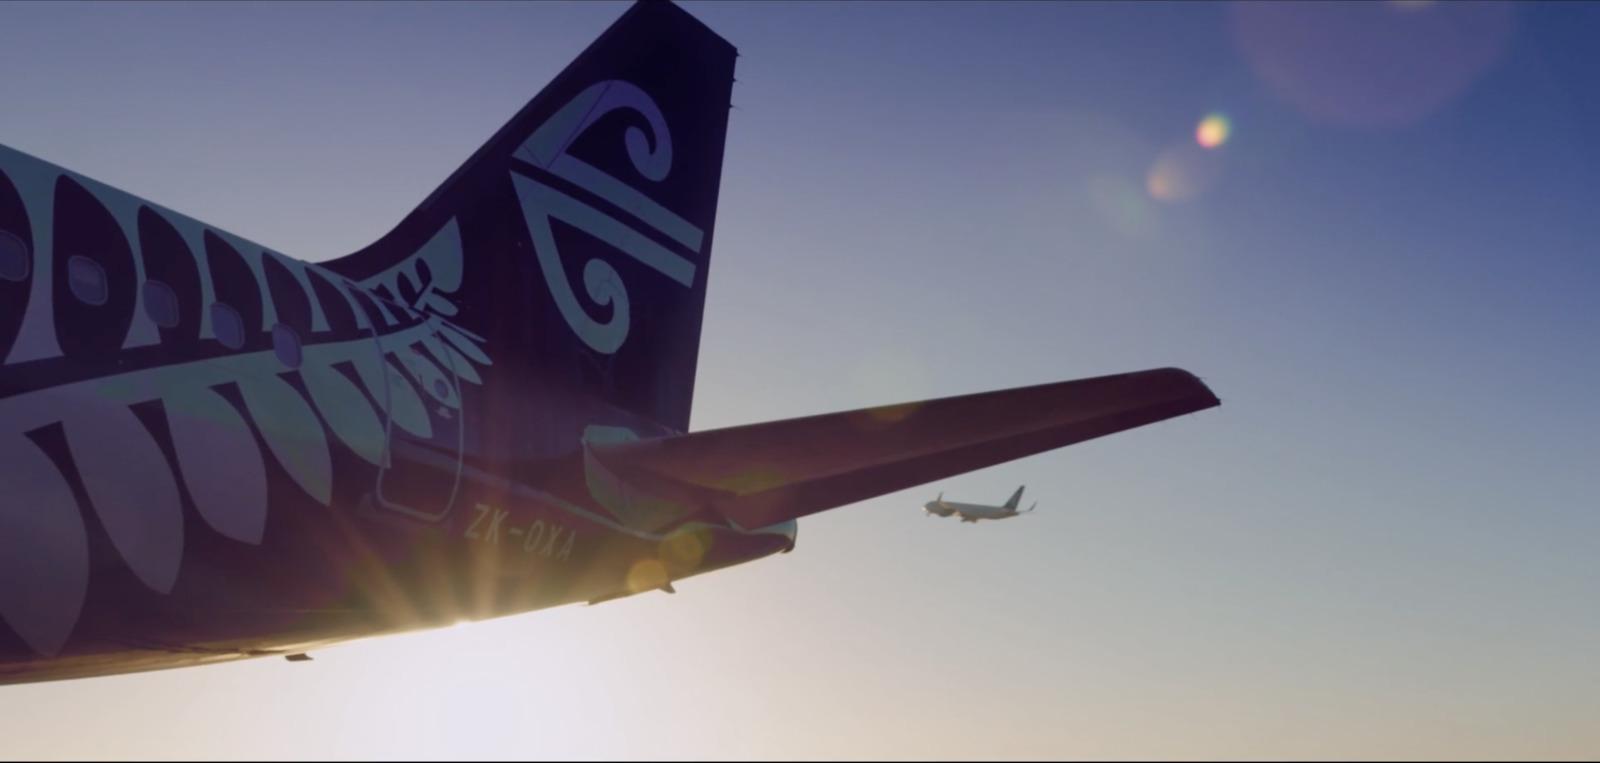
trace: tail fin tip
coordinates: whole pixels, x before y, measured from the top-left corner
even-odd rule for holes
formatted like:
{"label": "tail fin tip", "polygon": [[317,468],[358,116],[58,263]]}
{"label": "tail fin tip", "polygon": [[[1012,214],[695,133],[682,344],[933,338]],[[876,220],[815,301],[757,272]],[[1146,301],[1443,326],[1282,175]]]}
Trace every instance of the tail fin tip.
{"label": "tail fin tip", "polygon": [[638,0],[390,232],[367,248],[322,265],[353,282],[393,278],[423,285],[424,298],[442,289],[427,273],[439,271],[439,252],[429,252],[426,271],[417,265],[431,238],[453,223],[460,231],[452,254],[462,276],[453,293],[440,296],[453,305],[447,321],[485,338],[496,366],[513,366],[560,385],[589,393],[619,412],[680,432],[688,430],[736,56],[733,46],[673,2]]}

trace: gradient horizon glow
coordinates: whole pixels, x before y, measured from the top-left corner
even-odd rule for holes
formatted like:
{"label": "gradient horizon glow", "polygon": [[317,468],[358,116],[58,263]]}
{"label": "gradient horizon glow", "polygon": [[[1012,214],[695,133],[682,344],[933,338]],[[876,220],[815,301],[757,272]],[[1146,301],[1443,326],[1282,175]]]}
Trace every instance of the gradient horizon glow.
{"label": "gradient horizon glow", "polygon": [[[683,3],[740,51],[712,258],[693,422],[700,429],[1164,366],[1193,370],[1224,400],[1221,407],[801,520],[796,552],[681,582],[676,591],[341,646],[295,664],[280,659],[0,689],[4,758],[807,759],[1593,759],[1600,754],[1600,499],[1600,262],[1595,243],[1600,190],[1600,6],[1538,3]],[[330,259],[370,243],[424,198],[626,8],[626,3],[82,3],[7,3],[0,68],[0,142],[302,259]],[[1001,503],[1021,483],[1037,511],[1005,522],[962,524],[923,517],[926,500]]]}

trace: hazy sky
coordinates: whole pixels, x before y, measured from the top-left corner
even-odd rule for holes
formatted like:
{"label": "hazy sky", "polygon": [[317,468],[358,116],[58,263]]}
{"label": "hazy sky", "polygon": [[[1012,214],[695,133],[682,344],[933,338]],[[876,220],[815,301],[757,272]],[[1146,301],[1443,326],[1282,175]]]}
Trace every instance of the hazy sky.
{"label": "hazy sky", "polygon": [[[688,3],[684,6],[740,49],[693,422],[696,429],[1164,366],[1195,371],[1224,399],[1223,407],[801,520],[797,552],[683,582],[676,596],[658,594],[338,647],[297,665],[275,660],[0,689],[0,755],[19,758],[1271,758],[1570,758],[1600,757],[1600,256],[1600,5],[1489,4]],[[368,244],[416,204],[627,7],[609,3],[233,3],[0,4],[0,141],[297,257],[324,260]],[[954,500],[999,502],[1023,482],[1039,510],[1027,518],[975,525],[925,518],[919,506],[941,489]],[[1196,126],[1216,112],[1231,125],[1220,147],[1201,149]]]}

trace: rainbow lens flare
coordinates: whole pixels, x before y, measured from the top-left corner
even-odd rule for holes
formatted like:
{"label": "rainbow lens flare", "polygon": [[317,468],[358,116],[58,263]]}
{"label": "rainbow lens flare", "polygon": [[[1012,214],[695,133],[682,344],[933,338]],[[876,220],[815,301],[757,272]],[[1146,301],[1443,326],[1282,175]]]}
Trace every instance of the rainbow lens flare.
{"label": "rainbow lens flare", "polygon": [[1208,149],[1216,148],[1224,144],[1231,135],[1231,122],[1224,114],[1213,112],[1202,119],[1196,129],[1196,141],[1202,147]]}

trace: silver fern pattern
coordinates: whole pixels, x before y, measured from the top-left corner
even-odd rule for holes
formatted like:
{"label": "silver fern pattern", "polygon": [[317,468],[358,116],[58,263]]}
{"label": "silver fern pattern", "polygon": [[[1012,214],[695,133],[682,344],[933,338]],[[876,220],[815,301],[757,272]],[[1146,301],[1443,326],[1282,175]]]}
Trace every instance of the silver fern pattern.
{"label": "silver fern pattern", "polygon": [[[5,367],[52,360],[71,354],[54,277],[71,252],[55,251],[55,208],[64,179],[82,186],[110,215],[132,254],[132,275],[141,286],[148,279],[138,224],[141,206],[155,213],[180,233],[199,276],[199,340],[220,339],[213,312],[220,288],[206,253],[207,233],[229,243],[248,267],[260,296],[261,324],[245,330],[273,331],[282,309],[267,282],[267,269],[285,269],[301,291],[295,302],[309,305],[309,334],[297,349],[304,394],[282,377],[286,361],[271,348],[102,375],[0,398],[0,457],[28,481],[10,486],[0,512],[0,615],[37,653],[56,654],[75,626],[89,585],[88,533],[71,483],[74,475],[120,557],[144,585],[157,592],[170,593],[183,561],[184,533],[180,491],[186,489],[201,517],[220,534],[243,543],[260,544],[266,526],[268,470],[255,434],[301,490],[326,506],[332,499],[330,434],[366,462],[384,467],[391,426],[425,438],[432,435],[429,408],[442,406],[461,414],[460,383],[483,383],[476,367],[492,364],[478,337],[447,322],[459,310],[450,296],[462,285],[462,247],[454,218],[413,256],[356,285],[323,268],[294,260],[1,146],[0,169],[16,188],[32,231],[31,288]],[[119,345],[124,350],[160,344],[163,334],[146,309],[144,289],[133,288],[131,320]],[[171,463],[133,407],[160,401],[175,457]],[[332,333],[324,298],[334,292],[347,302],[338,312],[353,315],[362,335]],[[70,458],[53,457],[43,443],[45,436],[58,436]],[[218,390],[233,385],[250,421]],[[371,319],[360,301],[375,306],[379,320]]]}

